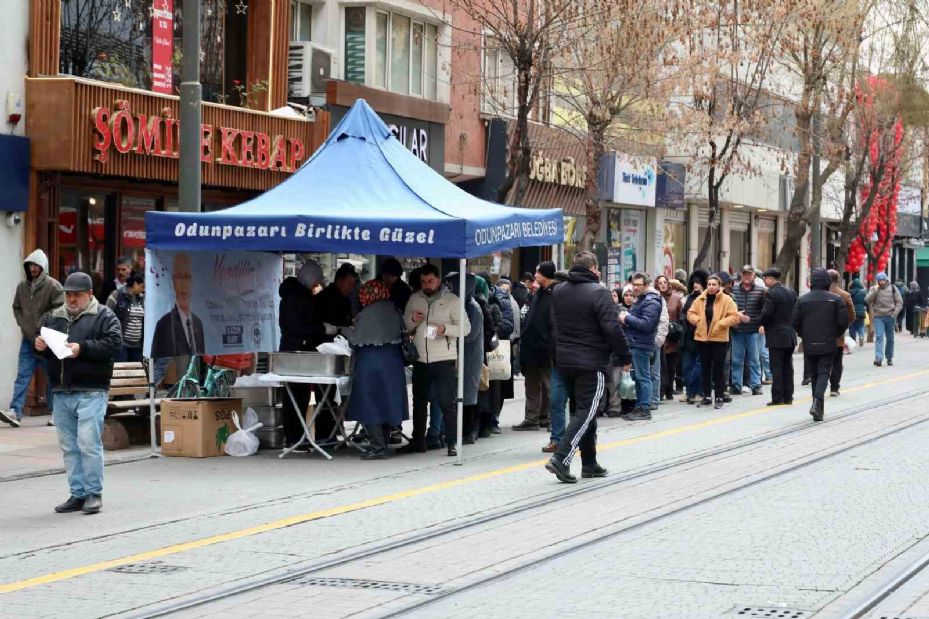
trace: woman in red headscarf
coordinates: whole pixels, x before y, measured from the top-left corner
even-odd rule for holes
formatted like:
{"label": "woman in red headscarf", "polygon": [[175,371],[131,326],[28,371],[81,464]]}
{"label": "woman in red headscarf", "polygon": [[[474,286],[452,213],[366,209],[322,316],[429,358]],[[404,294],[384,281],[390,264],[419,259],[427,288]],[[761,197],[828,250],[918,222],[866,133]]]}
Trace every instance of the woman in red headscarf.
{"label": "woman in red headscarf", "polygon": [[354,365],[352,380],[352,393],[348,406],[347,419],[362,423],[368,436],[371,448],[362,455],[362,459],[385,459],[391,454],[388,444],[391,428],[400,425],[407,416],[408,404],[404,363],[401,345],[403,324],[402,317],[390,299],[390,291],[382,280],[370,280],[361,286],[358,296],[362,309],[357,316],[355,325],[349,339],[353,349]]}

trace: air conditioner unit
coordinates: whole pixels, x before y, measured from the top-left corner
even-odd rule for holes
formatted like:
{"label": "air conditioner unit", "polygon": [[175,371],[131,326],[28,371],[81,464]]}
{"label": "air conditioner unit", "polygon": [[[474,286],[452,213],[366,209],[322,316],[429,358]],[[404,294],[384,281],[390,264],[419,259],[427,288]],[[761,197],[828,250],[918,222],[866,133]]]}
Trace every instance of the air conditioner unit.
{"label": "air conditioner unit", "polygon": [[311,105],[324,105],[326,94],[326,81],[331,78],[334,51],[310,42],[291,42],[289,46],[288,75],[288,100],[307,101]]}

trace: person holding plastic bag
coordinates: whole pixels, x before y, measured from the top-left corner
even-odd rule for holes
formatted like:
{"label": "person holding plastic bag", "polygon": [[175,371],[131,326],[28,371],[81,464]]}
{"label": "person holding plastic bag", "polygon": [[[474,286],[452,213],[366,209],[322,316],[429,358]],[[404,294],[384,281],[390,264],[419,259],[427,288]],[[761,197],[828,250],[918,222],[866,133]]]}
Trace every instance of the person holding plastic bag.
{"label": "person holding plastic bag", "polygon": [[387,458],[392,454],[388,444],[392,428],[401,424],[407,416],[408,407],[404,360],[401,346],[404,326],[403,318],[390,298],[390,292],[383,280],[370,280],[361,286],[358,297],[361,308],[349,338],[353,351],[352,394],[349,401],[346,419],[363,423],[371,448],[360,456],[366,460],[381,460]]}

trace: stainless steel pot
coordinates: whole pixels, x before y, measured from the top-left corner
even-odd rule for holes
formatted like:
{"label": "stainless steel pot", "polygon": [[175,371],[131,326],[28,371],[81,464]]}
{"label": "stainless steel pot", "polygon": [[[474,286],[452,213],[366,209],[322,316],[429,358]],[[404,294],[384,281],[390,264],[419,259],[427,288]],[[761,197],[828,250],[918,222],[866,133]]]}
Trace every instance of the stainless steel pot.
{"label": "stainless steel pot", "polygon": [[330,377],[343,376],[347,374],[347,357],[339,355],[328,355],[316,352],[279,352],[271,354],[269,372],[280,375],[309,376],[323,376]]}

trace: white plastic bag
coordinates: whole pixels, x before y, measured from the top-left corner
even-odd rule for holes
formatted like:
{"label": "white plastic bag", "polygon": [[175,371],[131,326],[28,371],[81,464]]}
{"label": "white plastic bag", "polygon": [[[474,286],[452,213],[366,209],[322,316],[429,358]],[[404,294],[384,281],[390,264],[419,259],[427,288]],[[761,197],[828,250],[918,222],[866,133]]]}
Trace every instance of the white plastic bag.
{"label": "white plastic bag", "polygon": [[232,411],[232,420],[237,429],[228,439],[224,448],[225,453],[229,455],[238,457],[254,455],[258,451],[259,445],[259,438],[252,433],[263,425],[258,419],[257,415],[253,409],[249,407],[244,417],[246,426],[244,430],[240,424],[238,414]]}
{"label": "white plastic bag", "polygon": [[317,347],[317,351],[324,354],[351,356],[351,347],[346,338],[342,334],[335,337],[333,342],[325,343]]}
{"label": "white plastic bag", "polygon": [[626,400],[636,400],[636,384],[629,371],[623,371],[621,375],[621,379],[617,386],[621,399]]}
{"label": "white plastic bag", "polygon": [[848,354],[852,354],[857,349],[858,345],[856,340],[849,336],[845,336],[845,347]]}

